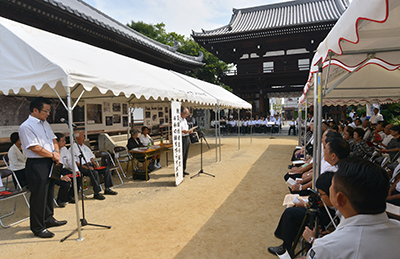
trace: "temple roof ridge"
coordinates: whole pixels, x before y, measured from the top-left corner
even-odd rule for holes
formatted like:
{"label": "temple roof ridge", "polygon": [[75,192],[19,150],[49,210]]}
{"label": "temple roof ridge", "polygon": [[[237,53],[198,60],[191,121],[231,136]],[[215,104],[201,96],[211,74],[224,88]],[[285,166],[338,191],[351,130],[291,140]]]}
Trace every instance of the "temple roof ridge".
{"label": "temple roof ridge", "polygon": [[253,7],[243,8],[233,8],[233,13],[230,21],[227,25],[211,30],[203,30],[203,32],[193,32],[192,36],[197,37],[206,37],[219,36],[233,34],[247,33],[248,32],[288,27],[327,22],[336,21],[346,9],[349,4],[349,0],[295,0],[291,1],[278,3]]}

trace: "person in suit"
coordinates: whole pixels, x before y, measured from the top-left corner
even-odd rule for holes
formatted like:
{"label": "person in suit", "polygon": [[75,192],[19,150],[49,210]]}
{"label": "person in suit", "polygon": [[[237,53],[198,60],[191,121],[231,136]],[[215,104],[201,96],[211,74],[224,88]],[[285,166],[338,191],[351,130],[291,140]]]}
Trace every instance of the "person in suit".
{"label": "person in suit", "polygon": [[49,124],[46,120],[51,111],[51,101],[42,97],[37,97],[30,102],[30,114],[27,120],[22,123],[19,129],[19,135],[21,139],[22,147],[27,155],[26,168],[25,167],[28,185],[31,192],[30,201],[30,228],[34,235],[43,238],[50,238],[54,237],[54,233],[50,232],[47,228],[65,225],[67,221],[59,221],[54,218],[53,204],[54,190],[54,181],[49,178],[50,172],[53,164],[58,164],[60,161],[59,147],[54,134]]}

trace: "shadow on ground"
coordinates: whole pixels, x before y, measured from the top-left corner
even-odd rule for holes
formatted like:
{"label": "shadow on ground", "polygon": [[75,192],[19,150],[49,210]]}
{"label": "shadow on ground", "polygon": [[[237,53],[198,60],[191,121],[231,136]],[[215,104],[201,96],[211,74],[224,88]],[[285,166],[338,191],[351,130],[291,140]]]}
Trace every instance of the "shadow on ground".
{"label": "shadow on ground", "polygon": [[283,184],[275,184],[283,181],[283,175],[287,168],[286,164],[275,163],[275,161],[282,161],[282,156],[286,156],[292,152],[293,147],[285,145],[270,145],[269,147],[253,165],[240,183],[232,193],[213,215],[180,252],[175,258],[177,259],[184,258],[265,258],[269,256],[266,248],[271,242],[275,242],[273,235],[278,220],[272,222],[266,219],[276,218],[272,215],[279,215],[284,208],[281,206],[283,198],[287,191]]}

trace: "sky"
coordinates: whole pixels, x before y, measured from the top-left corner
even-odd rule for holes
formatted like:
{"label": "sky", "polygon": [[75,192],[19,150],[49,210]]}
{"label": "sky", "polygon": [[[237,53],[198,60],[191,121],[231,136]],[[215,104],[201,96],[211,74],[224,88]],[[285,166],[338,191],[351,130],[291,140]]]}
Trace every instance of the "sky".
{"label": "sky", "polygon": [[124,24],[130,23],[130,21],[141,21],[151,24],[156,24],[162,22],[166,25],[166,32],[175,32],[189,37],[193,30],[200,33],[201,29],[208,30],[215,29],[228,24],[233,13],[233,8],[237,9],[277,3],[287,1],[285,0],[193,0],[108,0],[83,0],[86,2],[118,21]]}

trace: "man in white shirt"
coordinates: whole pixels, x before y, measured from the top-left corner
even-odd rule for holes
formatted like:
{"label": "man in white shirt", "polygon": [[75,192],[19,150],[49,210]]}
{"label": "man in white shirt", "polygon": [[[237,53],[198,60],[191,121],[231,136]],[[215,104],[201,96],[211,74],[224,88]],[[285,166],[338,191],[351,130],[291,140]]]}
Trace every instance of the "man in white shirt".
{"label": "man in white shirt", "polygon": [[[101,168],[98,163],[94,159],[95,157],[93,153],[90,148],[83,144],[85,136],[83,131],[79,131],[74,133],[77,142],[78,143],[74,142],[74,159],[79,169],[84,176],[89,176],[91,180],[93,187],[94,194],[94,198],[99,200],[103,200],[106,198],[100,193],[101,189],[100,184],[99,174],[103,174],[105,186],[104,194],[109,195],[115,195],[118,193],[110,189],[113,185],[113,182],[109,167]],[[85,158],[79,159],[81,149],[84,157]],[[81,166],[80,161],[82,161],[82,165]]]}
{"label": "man in white shirt", "polygon": [[377,121],[384,121],[384,119],[382,115],[383,114],[380,114],[378,109],[376,108],[374,108],[374,113],[370,118],[370,120],[371,124],[375,124],[379,122]]}
{"label": "man in white shirt", "polygon": [[183,160],[183,174],[184,178],[185,176],[190,174],[186,172],[187,161],[190,145],[190,141],[189,134],[193,133],[193,131],[189,129],[186,118],[189,116],[189,110],[185,107],[181,106],[181,124],[182,140]]}
{"label": "man in white shirt", "polygon": [[353,158],[344,160],[339,163],[339,169],[334,175],[330,189],[330,201],[334,206],[344,217],[334,232],[321,238],[316,239],[313,245],[307,254],[307,258],[313,259],[334,258],[350,258],[354,259],[371,258],[379,258],[392,259],[399,258],[400,250],[398,243],[398,238],[400,231],[400,222],[393,220],[389,220],[385,212],[386,208],[386,199],[389,189],[389,179],[386,171],[379,166],[364,159]]}
{"label": "man in white shirt", "polygon": [[289,121],[289,126],[290,126],[289,128],[288,135],[292,135],[290,134],[293,129],[293,135],[297,135],[296,132],[296,122],[294,118],[293,117],[290,123]]}
{"label": "man in white shirt", "polygon": [[58,144],[55,136],[49,124],[46,120],[51,111],[51,101],[42,97],[38,97],[33,99],[30,105],[30,114],[28,119],[22,123],[19,129],[19,136],[24,150],[27,157],[26,168],[25,167],[29,189],[31,193],[30,200],[30,228],[34,235],[43,238],[50,238],[54,237],[54,233],[50,232],[47,228],[65,225],[68,221],[58,221],[53,217],[54,213],[53,208],[54,186],[54,181],[49,177],[52,166],[60,162],[60,157]]}

